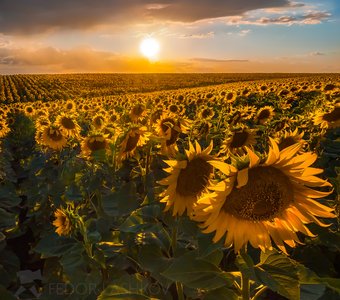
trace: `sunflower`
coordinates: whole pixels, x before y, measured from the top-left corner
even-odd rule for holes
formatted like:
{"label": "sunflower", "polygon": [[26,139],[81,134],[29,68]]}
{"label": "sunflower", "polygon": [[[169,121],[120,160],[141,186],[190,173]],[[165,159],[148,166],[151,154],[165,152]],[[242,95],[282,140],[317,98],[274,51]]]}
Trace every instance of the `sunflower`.
{"label": "sunflower", "polygon": [[69,214],[67,212],[65,209],[57,209],[54,213],[54,217],[56,218],[52,223],[56,228],[55,232],[60,236],[64,235],[66,236],[70,234],[72,230],[72,226]]}
{"label": "sunflower", "polygon": [[0,138],[2,138],[6,136],[10,130],[8,126],[4,120],[0,120]]}
{"label": "sunflower", "polygon": [[81,153],[83,157],[87,158],[91,158],[94,153],[98,151],[107,151],[109,148],[109,142],[105,135],[100,133],[93,133],[88,136],[82,141],[81,146]]}
{"label": "sunflower", "polygon": [[132,107],[130,114],[130,119],[134,122],[140,119],[144,116],[146,115],[147,111],[145,105],[141,103],[139,103]]}
{"label": "sunflower", "polygon": [[72,100],[67,100],[64,105],[64,108],[66,112],[73,112],[75,111],[77,107],[76,103]]}
{"label": "sunflower", "polygon": [[165,211],[166,211],[173,207],[173,216],[178,215],[182,215],[186,210],[189,215],[192,211],[194,204],[199,197],[211,183],[211,179],[213,175],[213,164],[215,162],[224,165],[209,153],[213,150],[213,142],[203,151],[198,143],[196,141],[195,147],[189,142],[189,150],[185,150],[186,154],[186,160],[164,160],[164,162],[170,166],[164,170],[171,175],[158,182],[162,185],[168,186],[166,190],[161,195],[162,199],[159,201],[166,204]]}
{"label": "sunflower", "polygon": [[315,117],[314,118],[314,124],[316,125],[320,125],[321,128],[333,128],[340,127],[340,104],[337,104],[330,112],[326,113],[317,113]]}
{"label": "sunflower", "polygon": [[231,153],[236,154],[241,154],[241,155],[245,153],[246,147],[252,147],[256,142],[256,130],[252,129],[243,128],[233,132],[231,136],[226,139],[222,142],[221,150],[221,153],[225,153],[228,157]]}
{"label": "sunflower", "polygon": [[188,129],[189,124],[189,120],[183,117],[176,117],[175,115],[171,114],[164,113],[159,119],[156,126],[156,130],[159,137],[164,138],[167,140],[176,141],[180,133],[186,133]]}
{"label": "sunflower", "polygon": [[120,145],[120,160],[122,160],[126,159],[134,154],[137,147],[144,146],[149,139],[150,134],[145,126],[139,127],[140,126],[135,126],[129,129]]}
{"label": "sunflower", "polygon": [[64,113],[63,113],[57,117],[56,120],[56,124],[59,125],[61,130],[66,136],[71,137],[79,137],[80,129],[81,129],[79,125],[77,123],[74,116],[68,116]]}
{"label": "sunflower", "polygon": [[95,129],[98,130],[102,129],[106,125],[107,121],[107,119],[105,115],[101,113],[96,113],[92,120],[92,124]]}
{"label": "sunflower", "polygon": [[67,139],[66,138],[63,134],[61,128],[60,130],[60,126],[57,126],[52,124],[48,126],[46,126],[41,128],[41,132],[40,135],[36,135],[41,139],[37,141],[39,143],[52,149],[56,150],[60,150],[64,147],[65,147],[67,143]]}
{"label": "sunflower", "polygon": [[206,106],[202,107],[199,113],[199,118],[205,120],[210,120],[215,114],[212,108],[208,107],[209,106]]}
{"label": "sunflower", "polygon": [[255,120],[260,124],[264,124],[271,120],[274,115],[275,115],[273,107],[269,106],[264,106],[266,107],[263,107],[258,111]]}
{"label": "sunflower", "polygon": [[315,176],[322,173],[321,169],[309,167],[317,160],[317,155],[309,152],[301,155],[296,155],[303,145],[299,142],[280,151],[275,141],[270,138],[271,146],[266,160],[261,165],[259,156],[249,149],[247,155],[249,166],[244,169],[228,173],[229,177],[225,180],[216,185],[214,192],[207,193],[200,198],[192,219],[202,222],[203,232],[208,233],[216,231],[213,241],[217,242],[225,235],[224,245],[230,247],[233,243],[235,252],[239,251],[241,247],[249,242],[255,248],[259,248],[263,251],[272,248],[271,239],[286,254],[285,244],[294,247],[300,242],[296,233],[299,231],[310,237],[314,236],[305,225],[313,222],[321,226],[328,226],[315,217],[334,218],[333,209],[324,205],[313,199],[327,196],[332,192],[322,192],[312,188],[319,187],[332,186],[329,182]]}
{"label": "sunflower", "polygon": [[279,150],[283,150],[285,148],[297,143],[300,143],[305,144],[305,142],[302,138],[304,134],[303,132],[299,133],[298,132],[298,128],[296,128],[293,132],[291,131],[284,131],[284,132],[278,139],[278,144]]}
{"label": "sunflower", "polygon": [[34,107],[30,105],[26,105],[28,106],[25,106],[24,110],[24,114],[29,117],[33,117],[35,115],[36,111]]}

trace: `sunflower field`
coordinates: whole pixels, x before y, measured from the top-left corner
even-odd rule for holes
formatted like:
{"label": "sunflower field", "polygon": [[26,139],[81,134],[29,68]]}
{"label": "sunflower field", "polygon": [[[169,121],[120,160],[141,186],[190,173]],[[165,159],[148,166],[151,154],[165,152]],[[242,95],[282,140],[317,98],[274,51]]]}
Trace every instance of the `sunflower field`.
{"label": "sunflower field", "polygon": [[85,75],[73,81],[74,89],[67,89],[62,76],[56,82],[58,91],[47,85],[50,75],[1,77],[0,136],[0,287],[1,299],[68,299],[73,300],[144,299],[179,300],[268,299],[340,300],[340,234],[339,230],[340,186],[340,76],[327,74],[264,79],[255,77],[222,84],[226,78],[203,76],[195,78],[188,74],[182,84],[175,75],[165,75],[160,86],[156,79],[141,79],[129,89],[129,82],[137,79],[125,77],[124,88],[93,84],[84,92]]}

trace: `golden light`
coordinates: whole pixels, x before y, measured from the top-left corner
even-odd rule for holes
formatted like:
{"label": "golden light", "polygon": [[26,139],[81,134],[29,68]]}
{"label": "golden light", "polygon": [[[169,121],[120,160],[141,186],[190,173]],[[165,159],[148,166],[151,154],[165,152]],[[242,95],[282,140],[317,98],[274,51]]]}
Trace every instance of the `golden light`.
{"label": "golden light", "polygon": [[140,52],[146,57],[153,60],[154,59],[156,59],[157,55],[158,54],[160,49],[160,45],[158,41],[156,39],[152,38],[146,38],[141,42],[140,47]]}

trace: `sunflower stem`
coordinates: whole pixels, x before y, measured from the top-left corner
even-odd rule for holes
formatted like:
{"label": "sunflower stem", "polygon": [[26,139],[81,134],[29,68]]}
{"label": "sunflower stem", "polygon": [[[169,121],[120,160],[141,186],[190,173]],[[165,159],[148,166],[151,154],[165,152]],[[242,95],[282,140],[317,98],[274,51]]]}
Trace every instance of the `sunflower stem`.
{"label": "sunflower stem", "polygon": [[266,286],[264,286],[258,290],[252,299],[252,300],[256,300],[266,291],[268,287]]}
{"label": "sunflower stem", "polygon": [[[176,223],[173,228],[172,231],[172,237],[171,244],[172,252],[172,256],[174,256],[175,250],[177,246],[177,230],[178,220],[176,217]],[[185,298],[184,299],[183,287],[181,283],[177,281],[175,282],[176,288],[176,289],[178,297],[179,300],[184,300]]]}
{"label": "sunflower stem", "polygon": [[[243,272],[241,270],[241,292],[242,300],[249,300],[250,298],[250,280],[248,276]],[[241,249],[240,252],[241,256],[245,255],[247,251],[246,246],[245,244]]]}

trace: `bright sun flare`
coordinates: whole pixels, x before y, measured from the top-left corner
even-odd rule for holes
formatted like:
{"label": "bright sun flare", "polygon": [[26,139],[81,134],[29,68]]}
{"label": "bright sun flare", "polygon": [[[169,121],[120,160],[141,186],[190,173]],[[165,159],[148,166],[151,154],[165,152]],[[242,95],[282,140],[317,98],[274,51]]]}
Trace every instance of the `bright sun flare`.
{"label": "bright sun flare", "polygon": [[159,43],[156,39],[152,38],[147,38],[143,40],[140,45],[140,50],[142,54],[146,57],[150,59],[155,59],[158,53],[159,53],[160,47]]}

